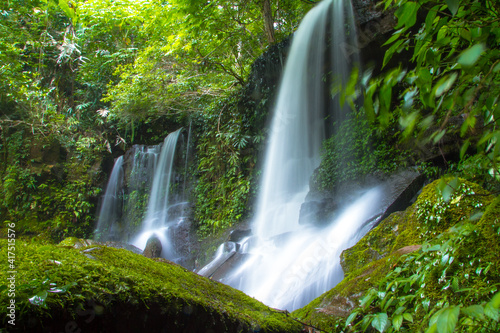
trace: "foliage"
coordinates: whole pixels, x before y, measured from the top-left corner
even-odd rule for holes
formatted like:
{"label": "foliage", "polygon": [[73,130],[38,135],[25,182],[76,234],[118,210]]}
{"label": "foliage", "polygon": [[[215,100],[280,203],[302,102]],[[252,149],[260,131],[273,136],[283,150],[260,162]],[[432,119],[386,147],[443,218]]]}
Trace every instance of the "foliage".
{"label": "foliage", "polygon": [[[500,235],[497,215],[499,202],[498,197],[487,209],[478,222],[473,215],[469,220],[458,222],[452,227],[423,244],[421,251],[407,255],[377,288],[370,289],[361,300],[359,308],[353,311],[344,325],[349,330],[366,330],[370,325],[381,332],[406,331],[447,332],[462,331],[471,331],[492,332],[498,330],[500,315],[500,299],[498,273],[498,259],[494,255]],[[383,326],[373,321],[383,313],[388,319]],[[463,195],[458,192],[451,200],[459,198]]]}
{"label": "foliage", "polygon": [[333,136],[325,141],[324,146],[324,151],[320,166],[313,177],[314,184],[321,190],[331,190],[336,186],[344,182],[351,182],[361,180],[363,176],[376,172],[387,173],[395,170],[404,164],[405,152],[398,151],[397,147],[392,145],[398,140],[398,135],[394,133],[391,139],[391,131],[384,131],[381,135],[374,126],[370,126],[369,122],[365,118],[363,114],[356,112],[352,112],[347,119],[341,122]]}
{"label": "foliage", "polygon": [[[500,9],[497,1],[451,0],[434,2],[427,0],[403,0],[399,1],[385,0],[385,9],[395,7],[395,14],[398,20],[397,29],[386,43],[388,47],[383,64],[387,65],[395,54],[407,51],[411,54],[411,67],[406,69],[401,67],[389,69],[383,74],[370,80],[364,88],[364,105],[367,116],[371,121],[375,121],[382,127],[386,127],[392,120],[398,120],[406,138],[417,135],[422,142],[438,144],[446,133],[458,132],[462,138],[461,158],[465,156],[470,146],[476,144],[477,152],[488,165],[480,171],[494,181],[498,178],[499,147],[497,142],[500,135],[497,122],[500,110],[498,99],[500,83],[500,19]],[[460,120],[459,128],[455,129],[451,120],[455,118]]]}
{"label": "foliage", "polygon": [[198,182],[195,189],[196,202],[195,217],[199,224],[199,232],[204,235],[226,228],[241,220],[247,210],[252,169],[255,164],[255,157],[251,155],[251,138],[245,130],[242,115],[238,111],[235,101],[225,100],[213,105],[205,117],[200,120],[204,123],[203,134],[198,143],[199,155],[198,171]]}
{"label": "foliage", "polygon": [[[104,45],[93,51],[96,57],[102,59],[85,64],[86,68],[96,67],[91,63],[114,65],[114,73],[104,101],[111,102],[110,115],[124,122],[136,118],[142,119],[148,115],[155,115],[200,112],[217,98],[224,97],[238,86],[244,85],[252,63],[268,45],[266,36],[262,3],[268,3],[274,10],[270,18],[275,22],[271,25],[281,39],[292,32],[310,5],[294,1],[244,0],[235,2],[222,0],[206,2],[179,0],[167,3],[134,2],[134,10],[128,11],[129,2],[117,4],[100,1],[83,2],[80,7],[85,33],[92,39],[102,40],[104,31],[121,38],[107,42],[111,44],[122,44],[121,48],[103,52]],[[120,63],[110,60],[122,58],[128,60]]]}
{"label": "foliage", "polygon": [[2,221],[9,220],[19,222],[17,232],[31,234],[49,230],[55,239],[62,237],[69,234],[88,235],[91,231],[94,214],[94,199],[101,190],[93,184],[98,175],[89,167],[96,162],[95,153],[102,150],[102,146],[95,146],[88,142],[88,138],[68,144],[67,148],[72,145],[77,146],[70,155],[65,158],[60,158],[66,149],[60,145],[56,136],[46,138],[18,129],[7,137],[4,143],[6,167],[2,174],[2,180],[0,187],[3,199],[0,203]]}

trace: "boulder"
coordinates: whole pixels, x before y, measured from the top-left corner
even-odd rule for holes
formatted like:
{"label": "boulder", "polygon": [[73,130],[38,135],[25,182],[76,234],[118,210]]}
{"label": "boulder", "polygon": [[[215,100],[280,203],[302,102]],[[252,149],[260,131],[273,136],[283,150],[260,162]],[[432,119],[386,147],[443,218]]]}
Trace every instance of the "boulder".
{"label": "boulder", "polygon": [[159,239],[156,235],[154,235],[149,238],[147,242],[144,250],[143,255],[148,258],[157,258],[161,256],[162,249],[162,245],[160,240]]}
{"label": "boulder", "polygon": [[[409,168],[398,171],[389,176],[381,175],[371,175],[367,176],[365,181],[366,187],[382,186],[384,193],[382,200],[379,221],[385,218],[395,211],[403,210],[410,206],[417,193],[422,187],[425,181],[425,177],[413,169]],[[324,193],[314,190],[307,195],[306,200],[302,205],[300,212],[299,223],[304,224],[324,225],[330,223],[334,218],[339,209],[353,201],[364,190],[357,184],[341,184],[332,191]]]}
{"label": "boulder", "polygon": [[112,241],[102,242],[91,239],[82,239],[75,237],[68,237],[59,243],[59,246],[78,249],[98,245],[103,245],[114,248],[119,249],[123,249],[127,250],[136,254],[141,254],[144,252],[138,248],[133,245],[127,243],[121,242]]}

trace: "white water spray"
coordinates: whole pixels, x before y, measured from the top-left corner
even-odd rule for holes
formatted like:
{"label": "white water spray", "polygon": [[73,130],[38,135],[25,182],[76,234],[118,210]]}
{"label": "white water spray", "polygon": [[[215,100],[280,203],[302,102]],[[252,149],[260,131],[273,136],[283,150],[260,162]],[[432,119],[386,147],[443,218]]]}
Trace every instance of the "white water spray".
{"label": "white water spray", "polygon": [[162,257],[170,259],[174,259],[175,255],[169,235],[169,228],[175,223],[179,223],[179,221],[171,221],[169,211],[172,205],[169,199],[171,183],[173,176],[173,168],[176,148],[181,129],[180,129],[166,136],[164,141],[155,171],[145,219],[142,223],[142,230],[136,238],[131,243],[141,249],[145,248],[147,241],[151,236],[156,235],[162,243]]}
{"label": "white water spray", "polygon": [[[222,280],[271,306],[292,310],[304,305],[339,282],[343,275],[339,262],[340,253],[360,239],[359,231],[369,218],[376,214],[380,193],[378,189],[369,190],[355,202],[337,219],[324,229],[299,224],[299,212],[309,190],[309,181],[314,169],[319,166],[322,143],[326,137],[325,118],[328,114],[334,116],[344,112],[337,101],[323,102],[333,85],[345,86],[349,78],[352,60],[346,58],[345,45],[356,46],[356,37],[351,3],[340,0],[324,0],[307,14],[294,36],[281,84],[271,126],[268,148],[266,153],[261,190],[258,198],[256,215],[253,225],[253,232],[257,239],[249,249],[250,258],[231,274]],[[325,64],[331,65],[331,72],[325,69]],[[336,120],[330,118],[330,125]],[[329,109],[333,105],[334,110]]]}

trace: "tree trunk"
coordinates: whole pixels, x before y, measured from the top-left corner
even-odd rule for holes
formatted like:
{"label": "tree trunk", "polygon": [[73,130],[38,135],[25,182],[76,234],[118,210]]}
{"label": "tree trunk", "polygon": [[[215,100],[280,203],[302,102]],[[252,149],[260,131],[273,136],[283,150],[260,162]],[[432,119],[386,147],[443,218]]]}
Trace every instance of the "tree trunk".
{"label": "tree trunk", "polygon": [[264,25],[266,33],[266,34],[269,44],[271,44],[275,43],[274,26],[274,21],[271,8],[270,1],[271,0],[263,0],[262,15],[263,13]]}

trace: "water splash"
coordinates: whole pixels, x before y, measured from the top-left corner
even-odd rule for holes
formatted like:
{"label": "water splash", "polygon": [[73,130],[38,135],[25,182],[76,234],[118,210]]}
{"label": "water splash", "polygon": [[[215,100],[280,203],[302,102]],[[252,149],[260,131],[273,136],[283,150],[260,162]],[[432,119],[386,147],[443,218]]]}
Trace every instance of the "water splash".
{"label": "water splash", "polygon": [[256,215],[252,227],[254,237],[249,240],[249,244],[242,244],[241,249],[248,248],[247,259],[236,270],[224,277],[221,281],[239,289],[271,306],[292,310],[304,305],[339,282],[343,275],[339,262],[340,252],[355,243],[366,231],[365,224],[377,211],[380,189],[372,189],[364,194],[337,219],[324,228],[299,224],[300,209],[309,190],[309,181],[314,169],[319,166],[322,144],[335,120],[339,120],[346,112],[337,99],[328,99],[332,88],[346,87],[352,67],[358,61],[355,56],[347,58],[346,45],[356,46],[354,18],[351,4],[342,0],[323,0],[305,16],[294,36],[282,80],[270,129],[270,136],[264,164],[261,188],[258,199]]}
{"label": "water splash", "polygon": [[257,247],[249,247],[250,259],[237,270],[222,281],[244,291],[249,295],[273,307],[291,310],[300,308],[322,293],[328,290],[342,280],[343,274],[340,264],[340,255],[343,250],[352,246],[377,222],[376,217],[380,215],[379,204],[383,192],[381,188],[376,187],[363,194],[352,204],[348,207],[326,228],[318,228],[311,226],[302,226],[299,231],[261,241]]}

